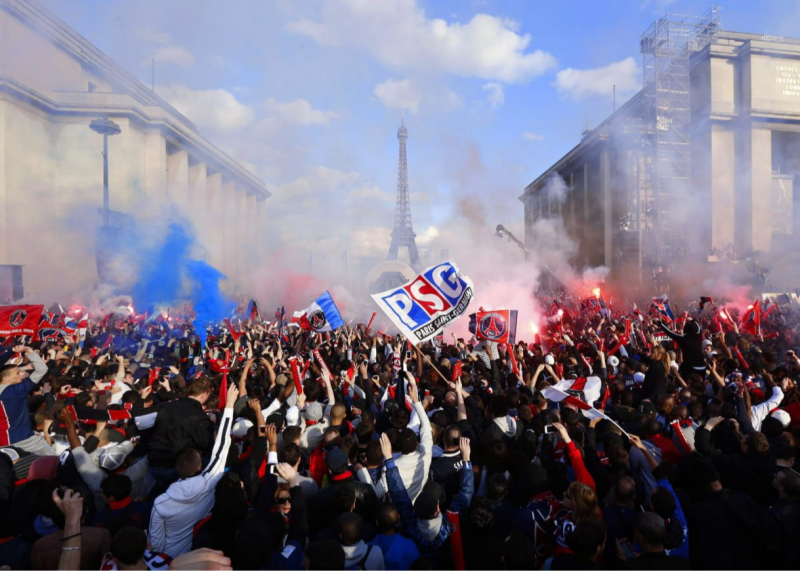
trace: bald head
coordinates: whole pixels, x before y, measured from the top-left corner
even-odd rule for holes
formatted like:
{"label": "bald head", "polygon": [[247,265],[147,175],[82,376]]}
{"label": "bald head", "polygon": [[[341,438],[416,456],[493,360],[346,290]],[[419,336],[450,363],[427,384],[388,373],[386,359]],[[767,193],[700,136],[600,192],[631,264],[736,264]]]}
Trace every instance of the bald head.
{"label": "bald head", "polygon": [[630,476],[625,476],[616,481],[614,491],[615,503],[618,505],[633,507],[635,503],[636,487],[635,481]]}

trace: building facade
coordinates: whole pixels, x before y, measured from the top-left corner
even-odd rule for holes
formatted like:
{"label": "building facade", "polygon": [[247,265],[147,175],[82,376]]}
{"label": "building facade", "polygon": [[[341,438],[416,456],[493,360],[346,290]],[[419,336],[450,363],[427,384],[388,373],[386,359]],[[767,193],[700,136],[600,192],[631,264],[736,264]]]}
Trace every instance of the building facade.
{"label": "building facade", "polygon": [[124,234],[125,221],[150,217],[168,219],[175,215],[192,221],[196,235],[196,254],[228,276],[227,288],[232,291],[240,287],[264,234],[266,200],[270,195],[263,182],[202,137],[193,123],[47,10],[31,0],[0,0],[0,302],[17,297],[6,276],[22,275],[26,297],[53,294],[56,283],[79,289],[97,281],[95,231],[102,220],[103,188],[103,137],[90,129],[90,121],[107,117],[120,126],[121,132],[109,138],[109,177],[111,218]]}
{"label": "building facade", "polygon": [[[634,270],[652,269],[684,259],[705,262],[766,254],[776,260],[795,255],[800,234],[800,45],[800,40],[720,30],[714,14],[695,19],[662,19],[643,35],[641,44],[644,72],[643,89],[594,130],[585,132],[581,142],[528,186],[520,198],[524,205],[527,247],[533,250],[537,245],[530,242],[537,220],[560,215],[570,236],[579,244],[576,266],[608,266],[616,276]],[[567,187],[567,194],[548,191],[559,177]]]}

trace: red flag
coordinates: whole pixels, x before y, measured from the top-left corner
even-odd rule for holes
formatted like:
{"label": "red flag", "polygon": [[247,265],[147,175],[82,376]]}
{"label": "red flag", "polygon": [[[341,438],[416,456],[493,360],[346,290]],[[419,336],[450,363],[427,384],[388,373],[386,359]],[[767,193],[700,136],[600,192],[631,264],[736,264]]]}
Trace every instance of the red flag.
{"label": "red flag", "polygon": [[239,338],[242,334],[236,330],[232,324],[229,319],[225,319],[224,321],[228,328],[234,341],[238,340]]}
{"label": "red flag", "polygon": [[369,333],[369,331],[377,314],[377,312],[373,312],[373,313],[367,325],[366,329],[366,333]]}
{"label": "red flag", "polygon": [[221,368],[223,375],[222,380],[220,385],[220,389],[219,398],[220,402],[219,409],[224,410],[227,401],[228,381],[228,373],[230,369],[230,353],[229,349],[225,349],[225,365]]}
{"label": "red flag", "polygon": [[301,378],[297,358],[293,356],[289,360],[292,375],[296,390],[299,395],[303,393]]}
{"label": "red flag", "polygon": [[317,361],[321,369],[327,372],[328,376],[332,379],[332,376],[325,362],[322,358],[320,353],[318,349],[314,349],[313,353],[314,357]]}
{"label": "red flag", "polygon": [[744,331],[753,335],[760,335],[761,319],[761,312],[760,303],[757,299],[748,309],[743,318],[742,324],[742,328]]}
{"label": "red flag", "polygon": [[461,377],[462,373],[462,362],[459,360],[454,364],[452,372],[452,382],[455,382],[454,383]]}
{"label": "red flag", "polygon": [[43,309],[43,305],[16,305],[14,306],[4,306],[0,307],[0,336],[12,337],[21,335],[34,337],[37,335],[42,315]]}
{"label": "red flag", "polygon": [[512,369],[512,372],[519,377],[520,374],[517,363],[514,353],[514,346],[510,344],[507,344],[507,352]]}

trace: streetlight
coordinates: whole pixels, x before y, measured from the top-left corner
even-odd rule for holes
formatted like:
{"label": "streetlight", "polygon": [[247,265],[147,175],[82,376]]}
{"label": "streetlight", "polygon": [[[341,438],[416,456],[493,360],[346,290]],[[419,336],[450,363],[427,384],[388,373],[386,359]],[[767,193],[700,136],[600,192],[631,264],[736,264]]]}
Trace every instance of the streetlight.
{"label": "streetlight", "polygon": [[93,131],[103,135],[103,204],[104,226],[109,226],[109,197],[108,174],[108,137],[119,134],[122,129],[115,123],[107,118],[91,120],[90,127]]}

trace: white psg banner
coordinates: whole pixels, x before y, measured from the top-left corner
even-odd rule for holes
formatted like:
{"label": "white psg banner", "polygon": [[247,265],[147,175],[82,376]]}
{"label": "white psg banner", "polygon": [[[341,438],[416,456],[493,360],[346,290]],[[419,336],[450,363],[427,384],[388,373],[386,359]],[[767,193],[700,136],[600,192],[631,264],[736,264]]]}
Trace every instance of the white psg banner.
{"label": "white psg banner", "polygon": [[414,345],[432,339],[446,326],[465,313],[474,294],[473,284],[467,276],[461,274],[456,266],[448,261],[429,268],[401,287],[371,296],[380,308],[410,341]]}

